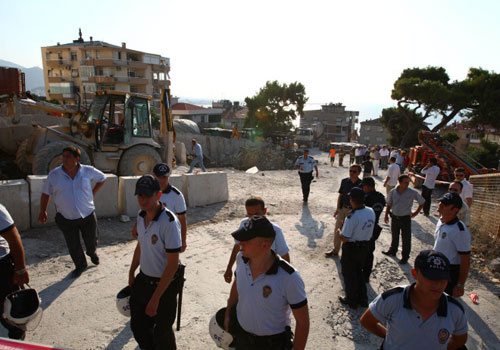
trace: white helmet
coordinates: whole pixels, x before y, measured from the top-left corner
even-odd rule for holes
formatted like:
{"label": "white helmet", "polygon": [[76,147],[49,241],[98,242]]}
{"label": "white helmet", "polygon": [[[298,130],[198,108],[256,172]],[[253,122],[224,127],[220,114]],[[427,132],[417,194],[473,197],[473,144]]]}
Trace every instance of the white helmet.
{"label": "white helmet", "polygon": [[43,315],[43,311],[40,305],[41,301],[35,289],[29,288],[27,289],[21,289],[10,294],[5,297],[3,313],[3,318],[9,323],[16,327],[25,331],[30,331],[35,329],[39,324]]}
{"label": "white helmet", "polygon": [[130,301],[131,290],[130,286],[127,286],[121,290],[117,295],[116,300],[116,305],[119,312],[123,315],[127,317],[131,316],[130,310],[130,306],[129,299]]}
{"label": "white helmet", "polygon": [[228,350],[235,348],[230,347],[231,343],[233,342],[233,338],[231,334],[224,330],[224,321],[226,308],[222,308],[214,315],[210,321],[209,326],[209,332],[211,337],[214,341],[218,347]]}

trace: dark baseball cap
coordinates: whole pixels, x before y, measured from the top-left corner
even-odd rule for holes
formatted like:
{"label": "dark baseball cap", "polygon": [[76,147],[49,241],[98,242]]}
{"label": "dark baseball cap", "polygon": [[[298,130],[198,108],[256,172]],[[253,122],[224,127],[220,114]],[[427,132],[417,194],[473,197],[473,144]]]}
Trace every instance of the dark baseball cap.
{"label": "dark baseball cap", "polygon": [[258,237],[269,238],[275,238],[276,234],[272,225],[268,219],[264,216],[254,216],[248,219],[243,225],[244,226],[231,234],[236,240],[241,241],[247,241],[254,238]]}
{"label": "dark baseball cap", "polygon": [[155,165],[153,169],[153,172],[157,177],[166,176],[168,177],[170,174],[170,169],[168,165],[164,163],[159,163]]}
{"label": "dark baseball cap", "polygon": [[355,187],[351,189],[351,190],[348,194],[353,200],[357,200],[358,202],[361,200],[365,201],[364,200],[365,196],[365,192],[360,188],[359,187]]}
{"label": "dark baseball cap", "polygon": [[373,178],[371,177],[365,177],[364,179],[363,177],[361,184],[362,186],[366,185],[368,186],[375,187],[375,182]]}
{"label": "dark baseball cap", "polygon": [[420,252],[418,256],[416,257],[414,266],[424,275],[424,277],[430,280],[444,279],[450,281],[450,263],[448,259],[445,255],[440,252],[433,250],[425,250]]}
{"label": "dark baseball cap", "polygon": [[454,192],[446,192],[442,197],[437,200],[445,205],[453,205],[457,208],[462,208],[463,203],[461,198],[459,194]]}
{"label": "dark baseball cap", "polygon": [[309,153],[309,149],[304,149],[303,152],[306,153],[306,152]]}
{"label": "dark baseball cap", "polygon": [[160,185],[158,180],[153,176],[149,174],[147,174],[140,177],[136,184],[135,192],[135,196],[140,194],[149,196],[155,193],[160,191]]}

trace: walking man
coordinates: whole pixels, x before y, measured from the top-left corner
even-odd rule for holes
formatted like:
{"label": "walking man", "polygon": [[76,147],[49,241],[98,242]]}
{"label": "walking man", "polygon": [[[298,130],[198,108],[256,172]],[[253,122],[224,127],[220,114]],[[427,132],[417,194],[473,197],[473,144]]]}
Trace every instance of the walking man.
{"label": "walking man", "polygon": [[330,164],[332,168],[334,166],[335,158],[336,151],[334,147],[332,146],[330,149],[329,154],[330,152]]}
{"label": "walking man", "polygon": [[334,247],[329,251],[325,253],[325,257],[331,257],[338,256],[341,246],[340,229],[345,219],[350,213],[352,209],[349,194],[353,188],[357,187],[361,188],[361,180],[359,176],[361,172],[361,166],[356,164],[350,166],[349,173],[349,177],[342,179],[338,193],[337,206],[333,215],[336,220],[334,231]]}
{"label": "walking man", "polygon": [[195,158],[192,161],[188,173],[192,172],[196,164],[199,164],[203,172],[207,172],[203,162],[203,154],[201,144],[197,143],[196,139],[192,139],[192,153],[195,154]]}
{"label": "walking man", "polygon": [[[399,184],[396,188],[390,191],[387,197],[387,205],[384,220],[386,224],[389,222],[389,214],[391,217],[391,228],[392,238],[391,245],[388,251],[382,252],[384,255],[395,256],[398,250],[399,244],[399,237],[401,234],[402,240],[402,256],[399,262],[401,264],[407,264],[410,255],[411,247],[411,219],[419,214],[425,202],[424,198],[414,189],[409,188],[410,179],[408,175],[404,174],[399,176],[398,180]],[[418,201],[419,207],[412,213],[412,206],[414,201]]]}
{"label": "walking man", "polygon": [[25,336],[25,331],[17,327],[6,321],[3,317],[3,311],[5,297],[10,294],[18,290],[25,284],[29,284],[29,275],[26,267],[24,250],[21,238],[12,218],[6,208],[0,204],[0,322],[8,331],[8,337],[12,339],[24,340]]}
{"label": "walking man", "polygon": [[390,165],[387,172],[386,178],[383,184],[384,187],[386,187],[386,194],[390,194],[388,193],[397,185],[399,176],[400,176],[400,168],[396,163],[395,165],[396,159],[395,157],[391,157],[390,160]]}
{"label": "walking man", "polygon": [[[180,230],[180,223],[176,216],[159,201],[161,194],[159,181],[151,175],[144,175],[136,183],[135,193],[141,210],[137,217],[138,240],[133,257],[129,272],[129,285],[131,289],[130,305],[131,313],[131,327],[133,334],[141,349],[167,350],[176,349],[175,336],[172,327],[176,316],[177,296],[179,289],[179,278],[176,273],[179,265],[179,255],[182,245]],[[140,271],[135,277],[135,271],[140,265]]]}
{"label": "walking man", "polygon": [[[81,151],[72,145],[63,149],[62,158],[62,165],[52,170],[45,181],[42,191],[38,221],[45,224],[47,220],[47,209],[49,200],[52,196],[57,211],[55,222],[63,234],[71,257],[76,267],[71,274],[72,279],[79,277],[88,265],[80,241],[80,231],[86,248],[86,253],[90,258],[93,264],[98,265],[99,259],[96,253],[98,238],[98,229],[94,203],[94,196],[104,184],[106,177],[102,172],[91,166],[79,164]],[[96,185],[92,188],[91,181],[95,181]]]}
{"label": "walking man", "polygon": [[309,150],[305,149],[302,156],[297,159],[295,163],[295,167],[298,171],[300,178],[302,189],[303,198],[303,202],[307,203],[310,191],[310,185],[313,179],[313,168],[316,172],[316,178],[320,177],[319,176],[317,162],[313,157],[309,156]]}
{"label": "walking man", "polygon": [[429,216],[431,204],[431,198],[433,190],[435,186],[435,182],[440,172],[440,168],[437,164],[437,158],[430,158],[428,164],[420,172],[425,175],[425,180],[422,186],[422,190],[421,195],[425,199],[425,203],[423,209],[423,213],[425,216]]}
{"label": "walking man", "polygon": [[343,243],[342,248],[341,265],[345,286],[345,297],[339,297],[340,302],[355,309],[358,305],[368,307],[368,300],[363,268],[365,265],[369,250],[369,242],[372,237],[376,218],[374,210],[364,205],[365,199],[365,194],[362,189],[356,187],[351,190],[349,194],[352,211],[348,216],[343,224],[341,238]]}
{"label": "walking man", "polygon": [[461,196],[462,200],[465,201],[469,208],[470,208],[472,204],[473,194],[473,188],[471,183],[466,179],[465,174],[465,169],[461,167],[455,169],[454,174],[456,180],[461,182],[463,186],[463,188],[460,196]]}
{"label": "walking man", "polygon": [[[243,227],[232,233],[233,238],[240,242],[241,251],[238,255],[235,279],[231,288],[225,315],[225,329],[235,337],[236,350],[283,350],[292,349],[301,350],[305,348],[309,331],[309,316],[304,283],[298,272],[290,265],[271,250],[271,246],[275,237],[275,232],[272,225],[265,216],[254,216],[247,221]],[[292,343],[292,334],[290,326],[290,309],[295,319],[295,336]]]}
{"label": "walking man", "polygon": [[462,201],[458,193],[453,192],[449,192],[439,199],[438,211],[441,216],[436,226],[434,250],[438,251],[447,257],[450,262],[450,281],[445,290],[447,294],[456,298],[464,295],[464,286],[468,275],[470,264],[471,240],[471,235],[467,228],[457,217],[457,215],[462,205]]}
{"label": "walking man", "polygon": [[343,166],[343,162],[345,155],[345,151],[343,146],[341,146],[338,153],[339,159],[339,166],[341,167]]}
{"label": "walking man", "polygon": [[388,165],[389,156],[390,152],[387,147],[387,146],[384,145],[382,149],[380,151],[381,160],[380,165],[380,169],[387,169]]}
{"label": "walking man", "polygon": [[373,148],[373,156],[372,154],[373,162],[373,174],[374,176],[378,176],[378,169],[379,171],[381,157],[379,148],[377,147],[375,148]]}

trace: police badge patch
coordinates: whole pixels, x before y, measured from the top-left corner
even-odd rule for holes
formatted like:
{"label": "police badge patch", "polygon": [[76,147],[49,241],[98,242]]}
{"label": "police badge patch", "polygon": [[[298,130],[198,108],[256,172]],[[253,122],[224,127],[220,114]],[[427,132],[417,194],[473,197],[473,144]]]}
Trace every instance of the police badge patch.
{"label": "police badge patch", "polygon": [[445,239],[446,237],[446,232],[442,232],[442,239]]}
{"label": "police badge patch", "polygon": [[156,244],[158,240],[158,236],[155,234],[153,234],[151,238],[152,242],[153,246],[154,245]]}
{"label": "police badge patch", "polygon": [[271,287],[266,285],[266,286],[263,287],[263,294],[264,298],[267,298],[272,292],[272,291]]}
{"label": "police badge patch", "polygon": [[440,329],[438,333],[438,339],[440,344],[445,344],[447,341],[449,337],[449,331],[447,329],[443,328],[444,329]]}

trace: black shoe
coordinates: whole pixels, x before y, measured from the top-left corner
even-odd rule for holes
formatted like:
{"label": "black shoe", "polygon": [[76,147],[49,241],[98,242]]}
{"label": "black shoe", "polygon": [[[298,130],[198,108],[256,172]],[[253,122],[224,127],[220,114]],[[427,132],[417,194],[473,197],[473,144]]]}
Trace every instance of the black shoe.
{"label": "black shoe", "polygon": [[70,277],[71,278],[76,278],[80,277],[83,272],[87,267],[88,266],[83,266],[85,267],[81,267],[77,268],[71,272]]}
{"label": "black shoe", "polygon": [[99,265],[99,256],[98,258],[97,254],[93,253],[95,254],[89,255],[92,263],[96,265]]}
{"label": "black shoe", "polygon": [[344,305],[346,305],[354,309],[358,308],[357,307],[357,304],[350,301],[345,297],[339,296],[338,298],[340,302]]}
{"label": "black shoe", "polygon": [[395,252],[388,250],[390,251],[382,251],[382,254],[389,256],[395,256],[396,254]]}
{"label": "black shoe", "polygon": [[399,262],[399,264],[404,265],[408,263],[408,259],[400,259]]}

